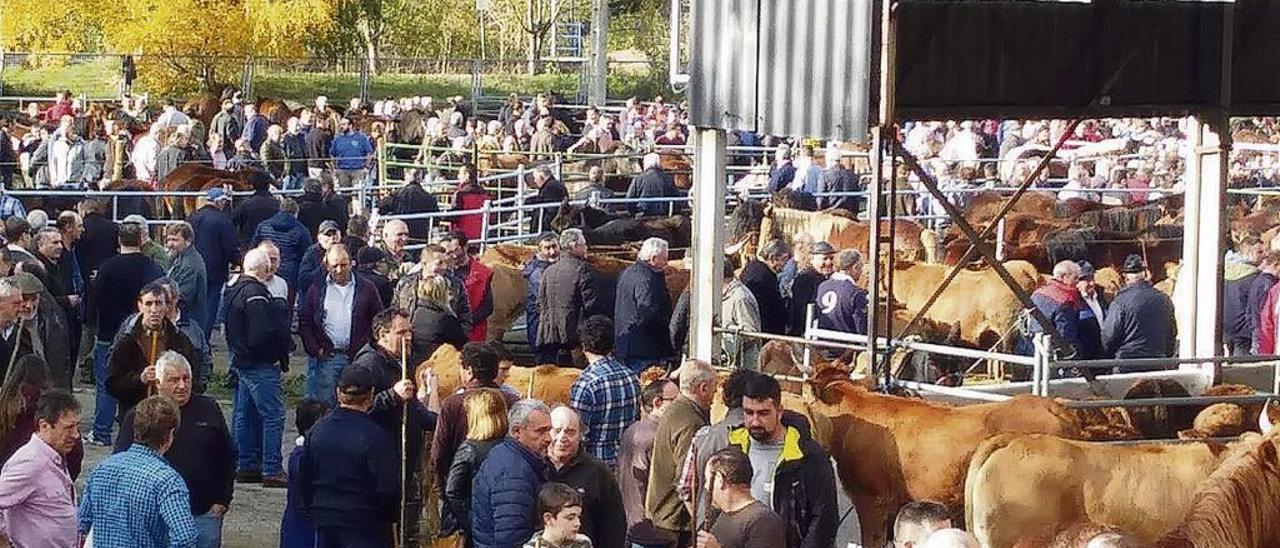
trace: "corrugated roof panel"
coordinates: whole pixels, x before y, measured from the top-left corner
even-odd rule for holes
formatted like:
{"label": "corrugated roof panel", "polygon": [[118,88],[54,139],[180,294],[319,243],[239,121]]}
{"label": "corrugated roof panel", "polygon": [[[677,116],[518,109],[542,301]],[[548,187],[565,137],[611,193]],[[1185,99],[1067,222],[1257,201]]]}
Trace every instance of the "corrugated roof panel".
{"label": "corrugated roof panel", "polygon": [[757,116],[756,79],[758,60],[756,53],[759,19],[758,0],[694,1],[691,18],[691,50],[690,67],[691,79],[688,94],[692,121],[696,126],[754,130]]}

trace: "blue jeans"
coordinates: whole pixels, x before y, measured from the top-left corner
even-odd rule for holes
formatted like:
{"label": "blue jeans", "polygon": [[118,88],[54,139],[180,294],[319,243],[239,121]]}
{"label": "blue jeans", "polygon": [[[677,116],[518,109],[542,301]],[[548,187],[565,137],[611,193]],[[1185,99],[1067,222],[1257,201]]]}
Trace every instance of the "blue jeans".
{"label": "blue jeans", "polygon": [[217,323],[224,283],[207,283],[207,299],[205,305],[205,313],[200,322],[204,330],[206,340],[209,340],[213,328]]}
{"label": "blue jeans", "polygon": [[283,474],[281,446],[285,413],[282,393],[280,368],[274,364],[235,364],[239,382],[234,396],[233,411],[234,434],[238,455],[238,468],[242,471],[261,471],[264,476],[273,476]]}
{"label": "blue jeans", "polygon": [[194,517],[195,526],[197,531],[197,537],[196,548],[220,548],[222,544],[221,538],[222,534],[223,518],[214,516],[208,512],[204,514]]}
{"label": "blue jeans", "polygon": [[349,363],[349,359],[345,352],[340,351],[322,360],[314,358],[308,358],[306,389],[306,397],[326,402],[330,408],[336,407],[336,383],[343,370]]}
{"label": "blue jeans", "polygon": [[93,424],[93,436],[99,442],[111,443],[112,439],[113,424],[116,417],[117,407],[117,401],[114,397],[107,393],[106,384],[109,354],[111,342],[95,341],[93,352],[95,392],[95,410]]}

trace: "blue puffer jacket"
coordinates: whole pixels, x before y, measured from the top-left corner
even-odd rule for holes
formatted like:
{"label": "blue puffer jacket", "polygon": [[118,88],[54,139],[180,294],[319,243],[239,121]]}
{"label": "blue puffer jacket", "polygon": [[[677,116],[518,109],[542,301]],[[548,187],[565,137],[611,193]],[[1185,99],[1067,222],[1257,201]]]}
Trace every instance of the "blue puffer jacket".
{"label": "blue puffer jacket", "polygon": [[527,281],[526,286],[525,306],[526,312],[526,330],[530,346],[537,346],[536,336],[538,329],[538,304],[537,299],[538,289],[543,273],[552,263],[536,257],[526,265],[522,272]]}
{"label": "blue puffer jacket", "polygon": [[474,478],[471,507],[473,543],[476,548],[519,548],[539,528],[537,514],[537,493],[545,479],[546,462],[512,439],[506,439],[491,450]]}
{"label": "blue puffer jacket", "polygon": [[280,251],[280,266],[277,274],[288,283],[289,287],[296,289],[301,262],[306,251],[313,243],[310,233],[295,215],[280,211],[260,224],[255,233],[253,240],[254,245],[264,240],[269,240],[276,244]]}

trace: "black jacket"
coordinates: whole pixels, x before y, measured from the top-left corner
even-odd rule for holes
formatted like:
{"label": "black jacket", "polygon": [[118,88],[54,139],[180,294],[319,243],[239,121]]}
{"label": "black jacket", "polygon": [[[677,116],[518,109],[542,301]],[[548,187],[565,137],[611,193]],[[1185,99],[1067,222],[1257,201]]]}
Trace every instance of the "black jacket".
{"label": "black jacket", "polygon": [[[402,402],[391,388],[402,378],[401,362],[379,348],[375,348],[371,343],[362,347],[347,368],[354,370],[361,369],[371,372],[374,379],[374,398],[372,406],[368,412],[369,417],[386,431],[389,437],[398,441],[401,435]],[[427,409],[414,397],[409,402],[408,424],[409,454],[408,463],[418,463],[421,452],[425,431],[434,431],[437,419],[437,414]],[[395,450],[397,456],[400,452],[400,447],[397,442]],[[410,364],[410,376],[412,377],[414,365]]]}
{"label": "black jacket", "polygon": [[420,305],[415,307],[410,311],[413,336],[411,356],[415,364],[430,357],[441,344],[449,344],[460,350],[469,341],[461,321],[457,316],[429,302],[420,301]]}
{"label": "black jacket", "polygon": [[331,129],[316,128],[308,132],[304,140],[305,149],[307,156],[307,167],[317,169],[328,169],[333,163],[329,160],[331,156],[329,150],[333,137],[333,133]]}
{"label": "black jacket", "polygon": [[681,294],[677,301],[669,323],[669,329],[671,336],[672,347],[679,353],[686,351],[688,344],[688,334],[690,326],[691,302],[691,296],[690,291],[687,287]]}
{"label": "black jacket", "polygon": [[382,428],[364,413],[346,408],[338,408],[320,420],[306,436],[304,452],[299,466],[302,512],[315,523],[337,528],[348,528],[360,530],[381,530],[394,521],[400,493],[399,465],[395,445]]}
{"label": "black jacket", "polygon": [[615,355],[622,359],[635,358],[647,358],[664,359],[674,355],[670,340],[669,321],[672,314],[672,305],[663,274],[654,270],[645,262],[637,261],[625,269],[619,277],[616,292],[614,312],[615,330]]}
{"label": "black jacket", "polygon": [[279,210],[279,201],[270,193],[269,189],[263,189],[248,197],[232,212],[231,219],[236,228],[242,248],[247,248],[254,235],[259,224],[276,214]]}
{"label": "black jacket", "polygon": [[307,174],[307,163],[308,155],[305,141],[305,137],[302,133],[292,134],[287,133],[282,136],[281,143],[285,156],[289,160],[287,163],[287,174],[297,177],[305,177]]}
{"label": "black jacket", "polygon": [[104,261],[118,254],[118,229],[116,225],[101,214],[96,212],[85,215],[83,222],[84,232],[81,238],[76,245],[76,250],[82,270],[81,274],[85,280],[89,280],[91,273],[98,270]]}
{"label": "black jacket", "polygon": [[[786,548],[833,548],[838,527],[838,508],[834,475],[829,457],[816,440],[789,426],[784,443],[783,456],[774,473],[772,507],[786,525]],[[745,427],[730,431],[729,442],[748,453],[751,440]],[[798,447],[799,456],[788,457],[789,449]]]}
{"label": "black jacket", "polygon": [[[471,522],[470,518],[472,485],[472,481],[484,460],[492,448],[502,441],[502,437],[493,440],[481,441],[466,440],[462,443],[455,454],[447,475],[446,483],[443,490],[444,503],[447,510],[443,517],[444,523],[442,532],[446,534],[459,531],[467,532],[469,536]],[[471,544],[468,538],[467,545]]]}
{"label": "black jacket", "polygon": [[807,306],[814,303],[817,295],[817,288],[827,278],[813,268],[806,268],[798,272],[792,284],[791,293],[790,312],[788,334],[795,336],[802,335],[805,329],[805,325]]}
{"label": "black jacket", "polygon": [[1126,286],[1120,290],[1112,302],[1102,329],[1102,339],[1107,353],[1116,358],[1144,358],[1172,356],[1176,349],[1176,328],[1173,305],[1167,296],[1153,288],[1150,283],[1145,281]]}
{"label": "black jacket", "polygon": [[345,230],[349,219],[347,202],[339,195],[325,195],[318,193],[303,193],[297,200],[299,209],[297,219],[306,227],[313,239],[318,235],[319,225],[326,220],[331,220],[338,225],[341,229]]}
{"label": "black jacket", "polygon": [[139,292],[150,282],[163,276],[163,272],[157,264],[141,252],[114,256],[103,263],[91,288],[91,318],[96,318],[98,327],[97,341],[111,342],[124,319],[136,310],[136,302]]}
{"label": "black jacket", "polygon": [[[141,373],[148,365],[153,365],[149,340],[139,317],[132,325],[123,325],[111,348],[107,370],[106,388],[108,393],[117,399],[121,409],[130,409],[148,396],[148,386],[141,381]],[[196,378],[195,374],[204,362],[202,358],[186,335],[171,321],[163,320],[163,333],[156,338],[155,358],[167,350],[176,351],[187,359],[193,371],[193,383]]]}
{"label": "black jacket", "polygon": [[226,309],[225,331],[228,344],[235,357],[232,367],[249,366],[254,367],[272,364],[278,364],[286,368],[292,340],[290,333],[290,316],[287,303],[282,299],[273,298],[264,284],[251,276],[243,275],[225,291]]}
{"label": "black jacket", "polygon": [[[437,212],[439,208],[438,200],[435,196],[429,193],[417,182],[410,182],[405,186],[380,201],[378,205],[379,214],[388,215],[401,215]],[[425,242],[430,239],[429,229],[430,225],[430,219],[411,219],[405,221],[409,231],[409,237],[416,241]]]}
{"label": "black jacket", "polygon": [[[180,422],[172,444],[164,457],[186,482],[190,496],[190,508],[193,515],[201,515],[208,512],[213,503],[229,506],[232,499],[236,467],[236,451],[225,419],[218,402],[209,396],[193,394],[188,402],[181,409]],[[125,415],[114,449],[115,454],[124,451],[134,442],[134,414],[132,410]]]}
{"label": "black jacket", "polygon": [[1082,353],[1081,359],[1103,359],[1108,357],[1102,343],[1102,324],[1109,310],[1110,301],[1099,287],[1098,289],[1098,301],[1104,315],[1102,319],[1096,318],[1092,308],[1086,302],[1079,310],[1078,336]]}
{"label": "black jacket", "polygon": [[623,548],[629,545],[626,540],[627,523],[620,490],[613,473],[602,461],[590,454],[580,450],[578,456],[557,471],[554,466],[548,466],[548,481],[564,483],[578,491],[583,498],[583,509],[580,532],[590,538],[594,548]]}
{"label": "black jacket", "polygon": [[[676,189],[672,176],[656,166],[645,170],[634,178],[626,193],[626,198],[652,198],[676,196],[680,192]],[[666,216],[670,210],[670,204],[663,202],[644,202],[630,205],[630,209],[638,215],[649,216]]]}
{"label": "black jacket", "polygon": [[237,232],[229,216],[224,212],[209,204],[195,211],[188,219],[194,231],[194,245],[205,263],[207,283],[211,286],[224,284],[229,277],[229,264],[239,262],[239,254]]}
{"label": "black jacket", "polygon": [[[853,192],[861,190],[859,178],[855,173],[840,166],[823,169],[819,174],[819,180],[818,193]],[[861,207],[861,198],[853,196],[818,196],[817,201],[819,209],[827,209],[840,208],[856,215]]]}
{"label": "black jacket", "polygon": [[755,298],[758,305],[762,331],[775,334],[784,334],[786,330],[788,311],[781,293],[777,275],[769,267],[759,260],[751,260],[744,267],[739,277],[740,281],[747,287]]}
{"label": "black jacket", "polygon": [[[568,196],[568,191],[563,183],[552,178],[547,180],[534,196],[525,202],[531,204],[562,203]],[[537,217],[541,218],[540,224],[534,227],[540,226],[541,231],[552,230],[551,223],[558,213],[558,208],[552,207],[545,207],[538,210]]]}
{"label": "black jacket", "polygon": [[595,314],[606,313],[610,303],[600,298],[599,276],[591,266],[580,258],[569,253],[564,253],[557,262],[547,267],[543,273],[537,289],[538,330],[535,338],[539,345],[557,344],[572,347],[578,344],[578,329],[580,322]]}

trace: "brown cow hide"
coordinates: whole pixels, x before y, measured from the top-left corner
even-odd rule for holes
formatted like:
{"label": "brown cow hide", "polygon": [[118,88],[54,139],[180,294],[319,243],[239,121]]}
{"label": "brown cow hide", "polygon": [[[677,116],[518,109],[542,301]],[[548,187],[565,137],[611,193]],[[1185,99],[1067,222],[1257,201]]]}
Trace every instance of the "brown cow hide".
{"label": "brown cow hide", "polygon": [[[992,269],[962,270],[947,287],[926,314],[927,319],[942,325],[958,324],[960,328],[960,340],[966,344],[980,348],[990,348],[1003,339],[1002,347],[1010,347],[1013,341],[1015,329],[1022,307],[1016,296]],[[942,265],[904,262],[900,261],[895,264],[892,298],[907,310],[914,312],[922,309],[928,298],[945,278],[949,267]],[[1021,261],[1005,261],[1004,266],[1027,293],[1032,291],[1040,284],[1040,275],[1032,264]]]}
{"label": "brown cow hide", "polygon": [[1154,544],[1159,548],[1275,548],[1280,537],[1280,450],[1276,431],[1266,436],[1247,435],[1242,445],[1248,444],[1241,454],[1224,461],[1200,487],[1187,514],[1180,524]]}
{"label": "brown cow hide", "polygon": [[[769,206],[761,223],[759,241],[760,246],[775,238],[783,238],[789,245],[793,245],[795,236],[802,233],[810,235],[814,242],[825,241],[837,249],[856,249],[866,256],[869,252],[870,225],[866,223],[827,212],[804,211]],[[924,260],[934,261],[936,237],[932,232],[914,221],[898,220],[895,226],[894,243],[897,259],[913,261]],[[881,220],[881,234],[889,234],[889,224],[887,220]]]}
{"label": "brown cow hide", "polygon": [[1000,433],[1043,433],[1069,438],[1080,437],[1079,422],[1064,406],[1050,399],[1019,395],[1006,402],[952,407],[919,400],[871,393],[848,380],[840,370],[829,375],[821,374],[809,382],[815,395],[809,415],[814,422],[814,436],[835,458],[840,482],[851,496],[860,520],[863,546],[883,546],[891,517],[905,502],[913,500],[934,500],[958,509],[962,503],[965,471],[980,442]]}
{"label": "brown cow hide", "polygon": [[[535,367],[513,367],[506,383],[513,387],[524,397],[532,397],[549,404],[568,403],[570,390],[574,381],[580,376],[581,370],[573,368],[561,368],[551,365],[543,365]],[[461,369],[461,352],[447,343],[439,347],[431,356],[415,368],[415,379],[422,383],[427,369],[434,370],[438,380],[438,393],[442,398],[456,392],[463,384]]]}

